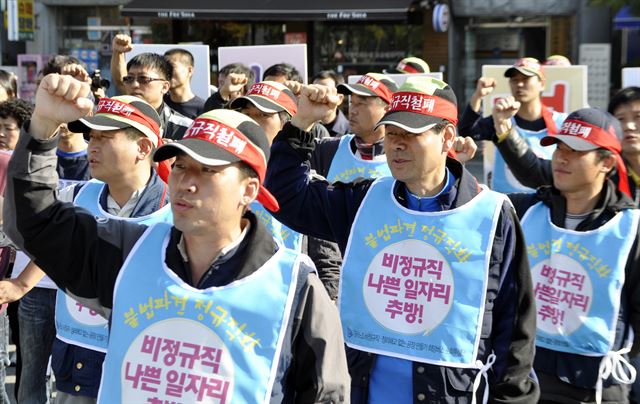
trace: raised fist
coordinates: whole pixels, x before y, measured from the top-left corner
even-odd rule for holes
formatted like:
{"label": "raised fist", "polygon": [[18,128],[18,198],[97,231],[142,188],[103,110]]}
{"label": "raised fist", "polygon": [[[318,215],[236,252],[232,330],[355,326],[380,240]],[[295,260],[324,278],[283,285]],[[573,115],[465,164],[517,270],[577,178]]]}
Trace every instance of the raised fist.
{"label": "raised fist", "polygon": [[47,138],[53,135],[57,129],[61,124],[71,122],[83,117],[90,113],[93,107],[93,103],[90,99],[86,98],[90,91],[90,84],[80,81],[68,75],[50,74],[43,78],[37,91],[36,96],[35,107],[31,121],[30,133],[35,137],[40,138]]}
{"label": "raised fist", "polygon": [[129,52],[133,49],[132,40],[130,36],[125,34],[118,34],[113,38],[112,45],[112,52],[117,53],[125,53]]}

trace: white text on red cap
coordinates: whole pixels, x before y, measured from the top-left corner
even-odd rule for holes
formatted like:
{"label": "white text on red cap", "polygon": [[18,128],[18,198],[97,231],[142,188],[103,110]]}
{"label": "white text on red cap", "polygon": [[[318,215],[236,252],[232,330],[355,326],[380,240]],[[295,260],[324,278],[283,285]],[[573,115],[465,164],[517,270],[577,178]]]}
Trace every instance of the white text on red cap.
{"label": "white text on red cap", "polygon": [[218,144],[224,147],[233,149],[237,154],[241,154],[247,145],[247,142],[236,135],[234,129],[210,120],[196,119],[185,133],[183,139],[193,138],[197,138],[208,141],[211,143]]}
{"label": "white text on red cap", "polygon": [[592,128],[581,124],[576,122],[564,122],[560,130],[560,135],[570,135],[579,136],[584,138],[588,138],[591,132]]}

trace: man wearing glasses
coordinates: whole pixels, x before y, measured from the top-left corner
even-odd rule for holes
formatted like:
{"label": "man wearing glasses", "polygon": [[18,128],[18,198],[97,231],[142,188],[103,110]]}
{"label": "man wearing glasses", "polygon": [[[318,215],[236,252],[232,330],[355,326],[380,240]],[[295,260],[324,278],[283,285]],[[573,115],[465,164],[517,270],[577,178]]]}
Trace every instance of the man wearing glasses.
{"label": "man wearing glasses", "polygon": [[113,80],[118,90],[122,93],[139,97],[143,99],[155,108],[161,119],[164,138],[176,140],[181,139],[192,120],[182,115],[167,105],[162,98],[168,93],[173,72],[173,68],[163,55],[151,53],[143,53],[135,56],[126,64],[124,54],[134,49],[129,35],[120,34],[115,37],[112,43],[112,51],[111,68]]}

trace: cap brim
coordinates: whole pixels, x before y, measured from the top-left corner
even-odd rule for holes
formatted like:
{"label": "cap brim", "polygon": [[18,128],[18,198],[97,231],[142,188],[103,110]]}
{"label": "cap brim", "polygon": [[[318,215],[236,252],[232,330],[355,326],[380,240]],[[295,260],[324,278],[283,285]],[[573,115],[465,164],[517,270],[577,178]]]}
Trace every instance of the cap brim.
{"label": "cap brim", "polygon": [[273,101],[263,97],[249,95],[245,96],[239,97],[233,100],[230,105],[230,109],[239,109],[246,105],[247,102],[249,102],[261,111],[267,113],[277,113],[283,111],[287,109]]}
{"label": "cap brim", "polygon": [[418,134],[425,132],[439,123],[443,122],[442,118],[404,111],[388,112],[376,125],[376,128],[382,125],[391,125],[399,127],[411,133]]}
{"label": "cap brim", "polygon": [[337,87],[337,92],[346,95],[354,94],[367,97],[375,96],[376,97],[380,97],[374,91],[361,84],[339,84]]}
{"label": "cap brim", "polygon": [[522,67],[517,67],[513,66],[511,67],[505,71],[504,76],[505,77],[512,77],[515,72],[518,72],[526,76],[532,77],[533,76],[539,76],[538,74],[530,70],[526,69]]}
{"label": "cap brim", "polygon": [[92,129],[105,131],[123,129],[131,126],[130,124],[112,119],[102,115],[84,118],[68,123],[67,127],[71,132],[88,134]]}
{"label": "cap brim", "polygon": [[275,197],[261,184],[258,195],[256,199],[259,202],[267,209],[272,212],[276,212],[280,210],[279,204]]}
{"label": "cap brim", "polygon": [[153,155],[153,161],[159,162],[176,156],[179,152],[183,152],[195,160],[204,165],[215,166],[230,164],[241,160],[240,158],[231,153],[204,140],[196,139],[188,139],[175,142],[168,143],[158,148]]}
{"label": "cap brim", "polygon": [[568,146],[572,149],[578,151],[589,151],[598,149],[600,147],[589,142],[577,136],[565,135],[549,135],[542,138],[540,142],[541,146],[549,146],[555,144],[560,141]]}
{"label": "cap brim", "polygon": [[[160,162],[175,157],[178,153],[183,152],[200,163],[211,166],[218,166],[230,164],[242,160],[233,154],[206,141],[198,139],[187,139],[166,144],[157,149],[153,156],[154,162]],[[256,199],[269,211],[276,212],[280,209],[279,204],[274,196],[261,184],[258,194]]]}

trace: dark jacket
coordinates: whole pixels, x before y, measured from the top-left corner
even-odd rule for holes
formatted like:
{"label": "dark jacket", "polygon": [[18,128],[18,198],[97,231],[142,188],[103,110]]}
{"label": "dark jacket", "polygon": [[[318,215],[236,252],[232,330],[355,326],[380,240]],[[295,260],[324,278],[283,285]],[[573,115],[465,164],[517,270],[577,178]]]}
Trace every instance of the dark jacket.
{"label": "dark jacket", "polygon": [[[520,227],[510,204],[504,202],[491,251],[488,290],[478,358],[484,361],[493,350],[498,358],[489,374],[491,401],[498,403],[535,403],[538,396],[538,386],[530,377],[533,358],[535,330],[535,309],[531,304],[533,297],[529,268]],[[265,186],[279,199],[281,209],[274,216],[293,229],[313,236],[336,241],[344,254],[354,217],[373,180],[365,180],[348,184],[337,183],[330,186],[325,179],[311,178],[309,159],[314,147],[311,134],[287,124],[273,142]],[[433,403],[466,403],[471,401],[472,386],[477,370],[444,367],[414,362],[413,367],[414,402],[418,403],[424,393]],[[448,159],[447,166],[456,179],[451,191],[442,195],[438,200],[444,210],[455,208],[471,200],[480,191],[475,178],[453,159]],[[349,349],[348,357],[352,382],[352,403],[366,403],[369,379],[376,355]],[[395,193],[397,200],[406,206],[404,198],[404,184],[398,183]]]}
{"label": "dark jacket", "polygon": [[186,131],[192,122],[192,119],[186,117],[174,110],[165,103],[164,102],[160,108],[160,116],[163,132],[163,138],[166,138],[174,140],[180,140],[184,135]]}
{"label": "dark jacket", "polygon": [[338,108],[337,110],[336,117],[333,122],[326,124],[322,124],[327,130],[331,137],[338,137],[347,134],[349,131],[349,122],[342,110]]}
{"label": "dark jacket", "polygon": [[[115,282],[121,267],[134,245],[148,227],[120,220],[97,220],[86,210],[56,200],[55,150],[56,138],[44,141],[33,139],[24,131],[10,163],[5,204],[5,229],[15,243],[24,249],[61,289],[88,307],[109,318],[111,313]],[[335,307],[328,297],[311,266],[304,264],[301,268],[299,281],[294,297],[290,319],[286,329],[285,342],[280,354],[272,395],[272,402],[342,402],[348,400],[349,387],[343,343]],[[277,246],[271,235],[252,213],[245,215],[251,224],[247,235],[230,257],[215,262],[197,286],[190,281],[188,262],[184,262],[178,248],[181,232],[174,228],[167,246],[165,264],[181,278],[198,289],[225,285],[234,280],[244,278],[257,270],[276,252]]]}
{"label": "dark jacket", "polygon": [[[97,397],[102,375],[102,365],[105,357],[104,353],[67,343],[56,337],[52,347],[52,360],[51,365],[56,377],[56,386],[57,390],[73,395],[78,395],[88,397]],[[132,213],[131,217],[139,217],[148,215],[158,210],[169,202],[167,186],[152,169],[152,174],[147,185],[141,195],[138,203]],[[99,199],[100,206],[106,211],[107,207],[108,187],[105,187]],[[74,190],[74,197],[79,192],[83,185],[78,185]]]}
{"label": "dark jacket", "polygon": [[[534,368],[543,381],[552,376],[558,381],[549,380],[546,384],[541,381],[541,398],[551,400],[563,397],[568,402],[595,402],[595,388],[601,358],[565,353],[537,347]],[[632,329],[637,336],[640,331],[640,273],[638,269],[640,265],[640,253],[637,234],[625,268],[625,282],[621,297],[621,302],[616,329],[616,337],[613,350],[621,350]],[[592,213],[577,226],[576,231],[594,230],[602,226],[622,210],[635,208],[633,201],[618,191],[614,183],[608,180],[601,194],[600,200]],[[509,194],[519,217],[523,216],[530,207],[541,201],[550,209],[552,222],[558,227],[565,228],[566,200],[557,189],[551,186],[545,186],[538,189],[535,194]],[[603,402],[627,402],[627,388],[613,384],[611,378],[604,382]],[[640,338],[635,338],[632,353],[637,353],[640,349]],[[571,384],[574,388],[570,388],[566,383]]]}

